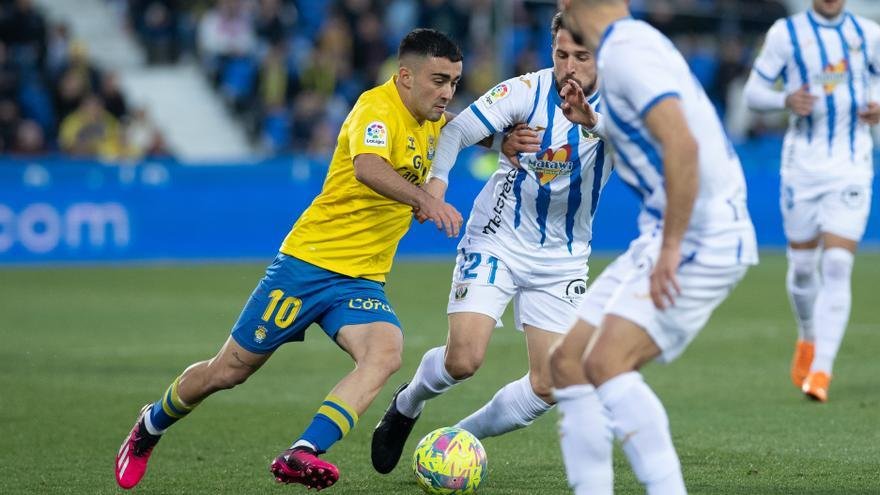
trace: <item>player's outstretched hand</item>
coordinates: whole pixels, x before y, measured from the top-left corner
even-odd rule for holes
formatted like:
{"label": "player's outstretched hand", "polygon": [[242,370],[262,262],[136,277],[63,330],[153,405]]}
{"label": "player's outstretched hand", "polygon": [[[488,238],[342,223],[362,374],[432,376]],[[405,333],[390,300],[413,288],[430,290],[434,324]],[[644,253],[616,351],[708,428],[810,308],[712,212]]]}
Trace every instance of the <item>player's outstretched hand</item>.
{"label": "player's outstretched hand", "polygon": [[501,150],[502,152],[514,166],[520,167],[518,156],[519,153],[536,153],[540,151],[540,147],[541,141],[538,137],[538,133],[530,128],[525,123],[518,123],[509,132],[504,135]]}
{"label": "player's outstretched hand", "polygon": [[598,118],[587,102],[582,88],[573,80],[569,79],[564,83],[560,93],[563,102],[561,107],[566,118],[571,122],[591,128],[595,127],[598,122]]}
{"label": "player's outstretched hand", "polygon": [[451,205],[442,200],[428,195],[414,211],[415,217],[420,224],[426,221],[432,221],[439,230],[445,230],[448,237],[458,237],[463,220],[462,215]]}
{"label": "player's outstretched hand", "polygon": [[676,273],[680,263],[680,247],[665,246],[661,248],[659,257],[650,278],[650,294],[655,307],[662,310],[674,305],[675,297],[682,293],[676,277]]}
{"label": "player's outstretched hand", "polygon": [[870,125],[877,125],[880,121],[880,105],[876,102],[869,102],[867,108],[859,112],[859,117],[861,121]]}
{"label": "player's outstretched hand", "polygon": [[809,93],[809,87],[805,85],[787,96],[784,105],[797,115],[805,117],[812,113],[814,104],[818,97]]}

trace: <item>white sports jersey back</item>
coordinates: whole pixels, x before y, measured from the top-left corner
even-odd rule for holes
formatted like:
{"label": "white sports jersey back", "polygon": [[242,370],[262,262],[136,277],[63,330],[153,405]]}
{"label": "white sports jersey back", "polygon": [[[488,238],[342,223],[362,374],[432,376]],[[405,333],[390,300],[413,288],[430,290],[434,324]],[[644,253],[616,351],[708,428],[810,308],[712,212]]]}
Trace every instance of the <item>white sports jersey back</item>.
{"label": "white sports jersey back", "polygon": [[829,177],[850,174],[854,172],[872,173],[871,161],[872,143],[869,126],[859,121],[858,112],[863,109],[869,100],[876,100],[880,95],[872,95],[872,79],[876,79],[880,65],[880,26],[871,21],[845,12],[831,22],[811,10],[777,21],[768,32],[764,46],[754,65],[754,71],[761,77],[770,82],[783,78],[786,94],[791,93],[806,85],[817,98],[812,114],[806,117],[800,117],[792,113],[783,148],[782,174],[790,176],[800,176],[805,179],[819,176],[823,182]]}
{"label": "white sports jersey back", "polygon": [[[559,106],[561,102],[552,69],[545,69],[508,80],[496,86],[469,107],[482,124],[484,134],[494,134],[514,124],[524,122],[537,131],[542,142],[538,153],[519,155],[520,168],[515,167],[502,155],[498,170],[491,176],[475,201],[460,248],[469,251],[484,249],[517,253],[516,258],[542,265],[584,265],[589,254],[592,235],[592,219],[597,207],[600,193],[612,170],[609,148],[602,139],[566,119]],[[590,105],[598,106],[599,94],[590,96]]]}
{"label": "white sports jersey back", "polygon": [[644,124],[644,117],[659,102],[670,97],[679,98],[689,127],[699,146],[699,188],[686,238],[711,249],[699,250],[701,261],[705,264],[738,262],[748,264],[757,263],[757,251],[753,228],[746,207],[746,185],[739,160],[728,139],[713,106],[681,55],[668,38],[645,22],[626,18],[613,23],[604,34],[598,50],[597,59],[606,129],[620,159],[616,162],[618,174],[642,198],[643,206],[639,224],[643,233],[650,232],[664,218],[666,205],[662,150]]}

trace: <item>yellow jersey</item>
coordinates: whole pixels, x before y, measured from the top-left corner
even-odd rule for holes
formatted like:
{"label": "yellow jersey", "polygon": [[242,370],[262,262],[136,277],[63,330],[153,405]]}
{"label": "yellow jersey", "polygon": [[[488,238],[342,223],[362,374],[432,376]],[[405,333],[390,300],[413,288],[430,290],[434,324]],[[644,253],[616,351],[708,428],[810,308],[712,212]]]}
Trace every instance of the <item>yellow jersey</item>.
{"label": "yellow jersey", "polygon": [[299,218],[283,242],[280,251],[327,270],[352,277],[384,282],[400,240],[410,226],[412,215],[410,206],[382,196],[357,180],[354,171],[353,161],[358,154],[374,154],[383,158],[405,179],[416,185],[423,184],[428,174],[445,117],[436,122],[426,121],[420,125],[404,105],[396,87],[395,75],[385,83],[362,94],[343,123],[322,191]]}

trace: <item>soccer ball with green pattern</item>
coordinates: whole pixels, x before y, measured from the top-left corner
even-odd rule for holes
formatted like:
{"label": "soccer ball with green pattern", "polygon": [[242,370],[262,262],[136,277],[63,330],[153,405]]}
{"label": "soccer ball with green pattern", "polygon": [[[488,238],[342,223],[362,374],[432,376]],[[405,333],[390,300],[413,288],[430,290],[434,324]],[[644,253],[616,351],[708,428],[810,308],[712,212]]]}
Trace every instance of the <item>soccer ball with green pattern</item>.
{"label": "soccer ball with green pattern", "polygon": [[487,477],[487,459],[483,447],[478,439],[463,429],[452,427],[445,427],[432,431],[420,441],[413,456],[412,466],[418,484],[426,493],[436,495],[466,495],[475,493],[480,484]]}

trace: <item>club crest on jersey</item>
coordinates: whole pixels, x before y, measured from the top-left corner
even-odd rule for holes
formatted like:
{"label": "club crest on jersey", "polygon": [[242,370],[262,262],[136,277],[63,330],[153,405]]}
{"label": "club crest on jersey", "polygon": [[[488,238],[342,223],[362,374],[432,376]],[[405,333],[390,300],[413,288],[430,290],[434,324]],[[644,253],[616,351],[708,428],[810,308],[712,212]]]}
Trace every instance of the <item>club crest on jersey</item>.
{"label": "club crest on jersey", "polygon": [[461,284],[455,286],[454,293],[454,301],[460,301],[466,298],[468,293],[468,288],[469,284]]}
{"label": "club crest on jersey", "polygon": [[496,102],[506,97],[510,92],[509,86],[505,83],[501,83],[490,90],[483,98],[484,103],[488,106],[490,106]]}
{"label": "club crest on jersey", "polygon": [[267,329],[261,325],[257,327],[254,333],[254,341],[257,343],[262,343],[267,336]]}
{"label": "club crest on jersey", "polygon": [[535,175],[541,185],[545,185],[557,177],[570,175],[573,168],[572,153],[572,148],[569,144],[555,150],[549,148],[537,154],[534,161],[528,165]]}
{"label": "club crest on jersey", "polygon": [[428,136],[428,144],[426,156],[427,160],[432,161],[436,150],[435,144],[435,140],[434,136]]}
{"label": "club crest on jersey", "polygon": [[849,68],[846,58],[834,64],[829,64],[825,67],[823,72],[814,78],[814,82],[823,87],[825,94],[832,94],[838,85],[847,83],[849,79]]}
{"label": "club crest on jersey", "polygon": [[382,147],[387,146],[387,130],[385,124],[380,121],[374,121],[366,126],[364,138],[364,145]]}
{"label": "club crest on jersey", "polygon": [[584,126],[580,126],[581,130],[581,135],[585,140],[590,141],[596,141],[601,139],[599,135],[594,132],[590,131]]}

